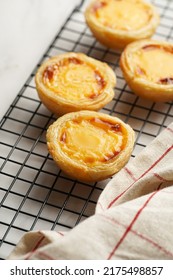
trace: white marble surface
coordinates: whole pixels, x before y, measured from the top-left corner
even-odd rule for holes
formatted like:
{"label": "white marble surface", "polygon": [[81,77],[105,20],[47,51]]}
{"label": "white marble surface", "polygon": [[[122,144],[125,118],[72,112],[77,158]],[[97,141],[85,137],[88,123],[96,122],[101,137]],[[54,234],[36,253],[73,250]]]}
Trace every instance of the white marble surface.
{"label": "white marble surface", "polygon": [[10,105],[37,63],[42,56],[56,34],[75,5],[79,4],[81,0],[4,0],[0,0],[0,101],[0,119],[3,117]]}

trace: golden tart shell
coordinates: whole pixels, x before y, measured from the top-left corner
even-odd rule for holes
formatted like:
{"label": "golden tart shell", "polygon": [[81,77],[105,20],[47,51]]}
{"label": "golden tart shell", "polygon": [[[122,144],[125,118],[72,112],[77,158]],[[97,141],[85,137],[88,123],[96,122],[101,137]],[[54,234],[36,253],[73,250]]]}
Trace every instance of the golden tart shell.
{"label": "golden tart shell", "polygon": [[65,114],[57,120],[48,128],[46,137],[48,149],[53,159],[62,170],[71,177],[79,180],[91,182],[103,180],[110,177],[121,169],[128,161],[131,155],[134,143],[134,133],[133,129],[118,118],[105,114],[87,110]]}
{"label": "golden tart shell", "polygon": [[39,97],[45,106],[54,113],[59,116],[69,112],[78,111],[83,109],[96,111],[100,109],[113,99],[114,95],[114,89],[116,82],[116,76],[114,72],[107,64],[81,53],[76,53],[70,52],[68,53],[62,54],[51,58],[42,64],[38,70],[35,77],[36,87]]}
{"label": "golden tart shell", "polygon": [[156,102],[164,102],[173,100],[173,44],[166,42],[162,41],[150,40],[141,40],[141,41],[130,43],[126,48],[121,55],[120,64],[124,77],[127,83],[134,93],[135,93],[141,97],[149,99]]}
{"label": "golden tart shell", "polygon": [[159,23],[159,16],[153,5],[146,2],[142,0],[93,0],[86,9],[85,14],[86,23],[98,41],[99,41],[104,45],[110,48],[115,48],[120,49],[124,48],[128,44],[137,40],[149,38],[153,35]]}

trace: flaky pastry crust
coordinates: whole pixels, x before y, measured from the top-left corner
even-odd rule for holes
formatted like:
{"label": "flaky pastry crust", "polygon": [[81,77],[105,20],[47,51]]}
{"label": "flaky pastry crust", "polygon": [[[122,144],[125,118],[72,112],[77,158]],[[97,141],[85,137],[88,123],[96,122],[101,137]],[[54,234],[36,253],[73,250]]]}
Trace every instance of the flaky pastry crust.
{"label": "flaky pastry crust", "polygon": [[152,40],[141,40],[141,41],[130,43],[123,52],[120,59],[120,65],[125,79],[127,83],[134,93],[141,97],[149,99],[156,102],[164,102],[173,100],[173,44],[168,42]]}
{"label": "flaky pastry crust", "polygon": [[93,0],[87,8],[85,12],[85,16],[86,22],[95,37],[99,41],[104,45],[110,48],[122,49],[128,44],[134,41],[142,39],[150,38],[154,33],[159,23],[159,16],[153,5],[146,2],[142,0]]}
{"label": "flaky pastry crust", "polygon": [[36,74],[35,79],[37,91],[40,98],[44,105],[52,112],[59,116],[69,112],[78,111],[83,109],[96,111],[100,109],[113,99],[114,95],[114,89],[116,82],[116,76],[114,72],[107,64],[81,53],[68,52],[51,58],[41,65]]}
{"label": "flaky pastry crust", "polygon": [[106,114],[86,110],[82,111],[65,114],[57,120],[48,128],[46,138],[49,152],[56,163],[63,171],[71,177],[79,180],[91,182],[103,180],[110,177],[121,169],[126,164],[130,157],[133,149],[134,141],[134,132],[131,127],[118,118],[110,116]]}

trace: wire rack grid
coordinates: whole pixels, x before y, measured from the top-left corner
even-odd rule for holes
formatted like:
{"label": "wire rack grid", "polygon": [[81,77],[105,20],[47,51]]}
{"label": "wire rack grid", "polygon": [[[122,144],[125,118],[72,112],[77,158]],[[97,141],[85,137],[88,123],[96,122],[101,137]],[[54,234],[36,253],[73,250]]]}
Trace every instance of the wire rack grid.
{"label": "wire rack grid", "polygon": [[[0,237],[1,241],[0,254],[0,259],[5,259],[12,250],[24,233],[33,230],[45,230],[67,231],[94,213],[96,201],[105,186],[110,179],[100,182],[90,184],[71,179],[60,170],[59,170],[48,153],[45,138],[45,134],[48,127],[55,120],[55,116],[48,111],[41,103],[37,96],[34,80],[35,73],[42,62],[52,56],[69,51],[86,53],[87,55],[106,62],[115,70],[117,77],[117,85],[115,89],[115,96],[112,102],[105,106],[101,111],[107,114],[114,115],[121,119],[132,126],[136,133],[136,138],[135,147],[132,156],[133,158],[160,133],[162,129],[171,123],[173,119],[173,110],[172,103],[167,102],[162,104],[144,100],[134,95],[128,87],[123,78],[119,65],[120,52],[106,48],[97,42],[90,32],[86,25],[83,14],[87,1],[82,1],[81,5],[75,8],[55,38],[38,65],[35,68],[3,118],[0,124],[0,144],[1,148],[0,161],[1,165],[0,170]],[[173,41],[173,1],[165,0],[153,0],[151,1],[157,8],[161,17],[161,21],[154,38],[160,40]]]}

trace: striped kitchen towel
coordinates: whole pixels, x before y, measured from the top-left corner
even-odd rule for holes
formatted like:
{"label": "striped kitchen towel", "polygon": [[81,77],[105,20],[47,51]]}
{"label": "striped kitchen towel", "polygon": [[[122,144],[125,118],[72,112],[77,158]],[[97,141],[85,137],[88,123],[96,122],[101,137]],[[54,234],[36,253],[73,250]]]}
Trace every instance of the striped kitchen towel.
{"label": "striped kitchen towel", "polygon": [[99,198],[96,208],[96,214],[82,222],[66,234],[60,232],[50,231],[39,231],[26,233],[10,255],[8,259],[67,259],[72,260],[81,259],[108,259],[106,260],[115,259],[173,259],[173,160],[173,122],[149,145],[137,156],[133,159],[118,173],[111,179]]}

